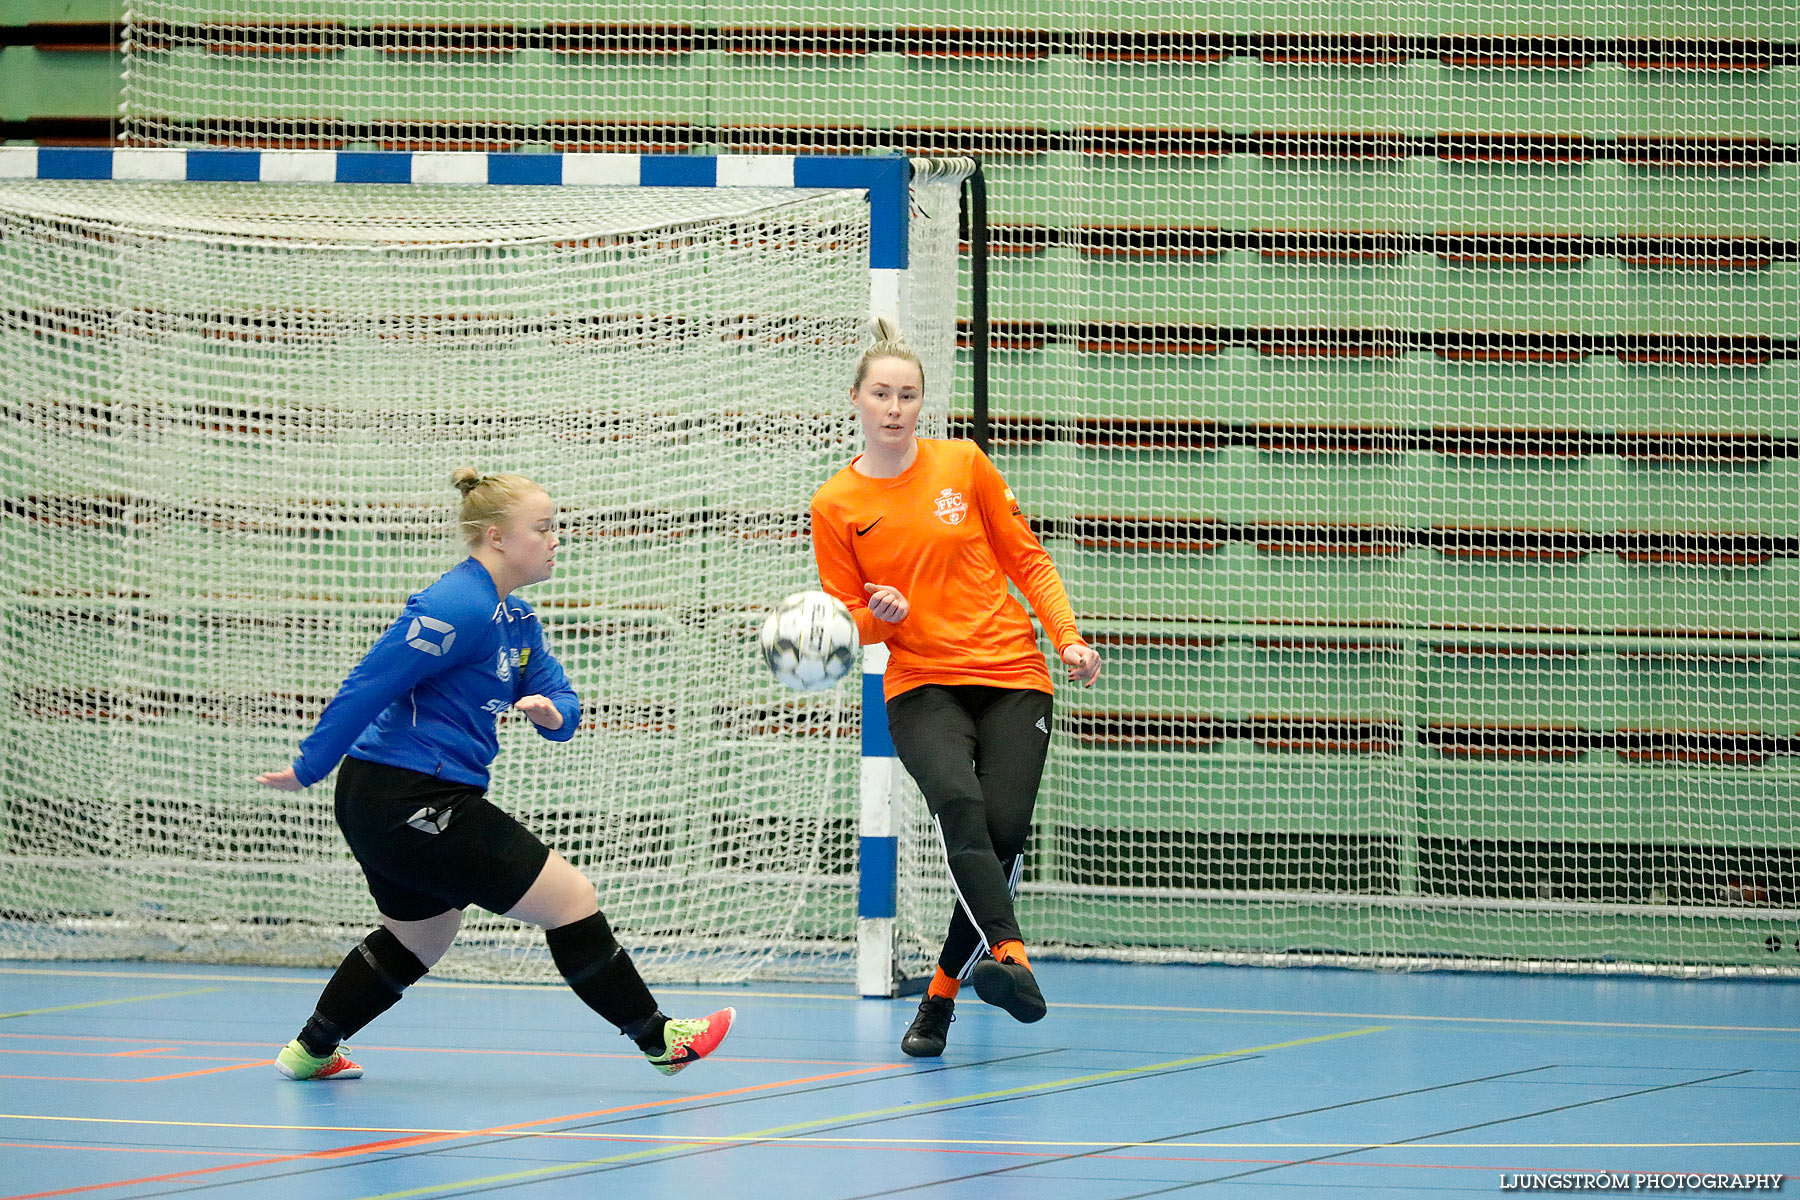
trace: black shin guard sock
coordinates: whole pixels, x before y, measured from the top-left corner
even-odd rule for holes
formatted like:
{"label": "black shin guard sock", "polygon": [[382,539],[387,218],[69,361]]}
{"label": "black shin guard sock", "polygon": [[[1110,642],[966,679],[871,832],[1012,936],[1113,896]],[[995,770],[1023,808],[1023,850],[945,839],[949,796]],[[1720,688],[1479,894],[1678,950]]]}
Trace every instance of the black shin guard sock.
{"label": "black shin guard sock", "polygon": [[653,1019],[658,1015],[656,1003],[625,950],[618,945],[603,914],[598,912],[586,918],[545,932],[546,941],[559,972],[578,997],[602,1017],[628,1033],[635,1026],[641,1033],[654,1026],[654,1051],[662,1050],[660,1024]]}
{"label": "black shin guard sock", "polygon": [[630,1023],[623,1027],[622,1032],[647,1054],[660,1055],[667,1049],[663,1028],[668,1023],[668,1018],[658,1010],[647,1017]]}
{"label": "black shin guard sock", "polygon": [[297,1036],[303,1049],[315,1058],[328,1058],[345,1039],[340,1029],[316,1011]]}
{"label": "black shin guard sock", "polygon": [[323,990],[314,1013],[299,1037],[305,1050],[316,1057],[328,1057],[340,1042],[353,1036],[399,1000],[404,990],[426,974],[427,968],[384,926],[373,931],[348,954]]}

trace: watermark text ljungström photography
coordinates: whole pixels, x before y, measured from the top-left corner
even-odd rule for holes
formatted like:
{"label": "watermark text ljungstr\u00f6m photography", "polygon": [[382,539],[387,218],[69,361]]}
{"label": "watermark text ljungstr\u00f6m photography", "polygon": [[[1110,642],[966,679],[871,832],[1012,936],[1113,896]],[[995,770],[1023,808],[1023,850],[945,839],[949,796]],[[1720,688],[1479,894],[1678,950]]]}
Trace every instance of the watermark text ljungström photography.
{"label": "watermark text ljungstr\u00f6m photography", "polygon": [[1509,1192],[1620,1192],[1667,1193],[1782,1192],[1786,1176],[1781,1173],[1708,1172],[1612,1172],[1556,1171],[1552,1172],[1502,1172],[1499,1190]]}

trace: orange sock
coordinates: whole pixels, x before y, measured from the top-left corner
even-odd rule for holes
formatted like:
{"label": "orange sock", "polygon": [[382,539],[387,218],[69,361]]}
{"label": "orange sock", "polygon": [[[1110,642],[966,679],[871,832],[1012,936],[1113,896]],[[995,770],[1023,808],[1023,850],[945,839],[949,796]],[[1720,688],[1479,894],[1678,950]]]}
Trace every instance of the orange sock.
{"label": "orange sock", "polygon": [[993,946],[990,951],[995,960],[1003,962],[1010,957],[1029,969],[1030,964],[1022,942],[1017,940],[1008,940]]}
{"label": "orange sock", "polygon": [[940,966],[936,970],[933,978],[928,986],[928,995],[935,997],[955,999],[960,987],[960,981],[944,972]]}

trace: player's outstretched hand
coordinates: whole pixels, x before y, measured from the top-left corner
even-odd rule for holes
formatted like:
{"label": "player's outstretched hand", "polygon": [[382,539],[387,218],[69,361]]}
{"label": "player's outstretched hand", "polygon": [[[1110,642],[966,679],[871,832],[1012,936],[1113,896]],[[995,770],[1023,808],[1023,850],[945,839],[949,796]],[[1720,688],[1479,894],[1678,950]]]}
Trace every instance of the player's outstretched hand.
{"label": "player's outstretched hand", "polygon": [[1100,655],[1089,646],[1082,644],[1073,644],[1064,649],[1061,654],[1062,661],[1069,667],[1069,679],[1073,682],[1079,682],[1090,688],[1102,669],[1102,661]]}
{"label": "player's outstretched hand", "polygon": [[537,726],[553,731],[559,730],[564,724],[563,713],[546,697],[538,693],[520,698],[513,704],[514,709],[522,713]]}
{"label": "player's outstretched hand", "polygon": [[265,772],[257,777],[256,782],[264,786],[283,791],[304,791],[304,787],[298,780],[291,765],[280,770]]}
{"label": "player's outstretched hand", "polygon": [[869,594],[867,604],[870,612],[879,620],[896,625],[904,622],[910,610],[908,599],[895,586],[866,583],[863,588]]}

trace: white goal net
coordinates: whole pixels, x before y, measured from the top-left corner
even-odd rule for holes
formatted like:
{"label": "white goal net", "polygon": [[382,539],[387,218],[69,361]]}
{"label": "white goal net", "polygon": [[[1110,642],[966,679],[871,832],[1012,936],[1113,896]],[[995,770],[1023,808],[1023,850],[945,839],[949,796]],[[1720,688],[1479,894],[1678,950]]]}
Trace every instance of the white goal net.
{"label": "white goal net", "polygon": [[[605,909],[652,979],[843,975],[855,930],[856,688],[803,697],[777,687],[754,652],[754,628],[770,603],[817,581],[805,532],[810,492],[858,446],[845,393],[871,308],[870,201],[858,190],[46,181],[0,181],[0,553],[8,565],[0,608],[0,954],[325,963],[375,915],[332,818],[330,780],[298,795],[259,789],[253,775],[285,764],[344,675],[406,600],[461,558],[448,473],[460,464],[533,476],[560,505],[565,540],[557,577],[526,592],[584,702],[586,727],[570,744],[546,745],[508,717],[491,794],[595,880]],[[956,185],[919,179],[900,316],[940,379],[950,374],[955,257]],[[455,974],[546,975],[552,970],[533,929],[473,919],[443,968]]]}
{"label": "white goal net", "polygon": [[1020,896],[1032,944],[1096,955],[1800,973],[1800,132],[1800,5],[1793,1],[1536,5],[1487,0],[1375,3],[909,0],[872,8],[809,0],[742,0],[727,7],[625,0],[131,0],[119,135],[130,145],[192,145],[948,154],[979,157],[989,189],[993,457],[1043,531],[1084,627],[1112,661],[1098,689],[1064,693]]}

